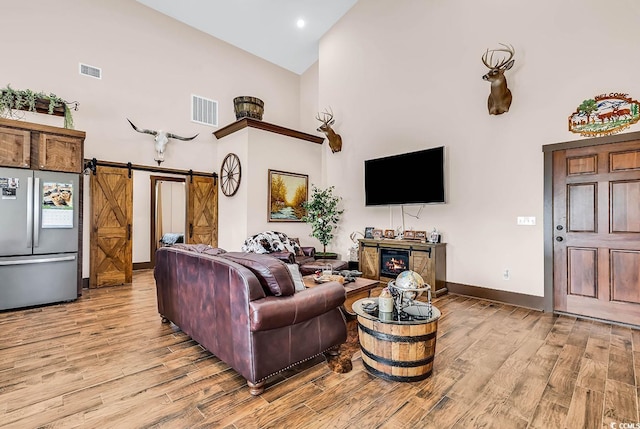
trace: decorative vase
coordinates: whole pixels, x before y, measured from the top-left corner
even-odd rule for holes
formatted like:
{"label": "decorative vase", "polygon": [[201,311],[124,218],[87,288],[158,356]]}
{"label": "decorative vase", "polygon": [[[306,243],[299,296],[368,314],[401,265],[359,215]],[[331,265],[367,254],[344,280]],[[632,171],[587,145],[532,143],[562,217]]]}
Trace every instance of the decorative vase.
{"label": "decorative vase", "polygon": [[247,96],[240,96],[234,98],[234,107],[236,118],[237,120],[243,118],[247,117],[259,120],[262,120],[262,117],[264,109],[264,102],[260,99],[255,97]]}

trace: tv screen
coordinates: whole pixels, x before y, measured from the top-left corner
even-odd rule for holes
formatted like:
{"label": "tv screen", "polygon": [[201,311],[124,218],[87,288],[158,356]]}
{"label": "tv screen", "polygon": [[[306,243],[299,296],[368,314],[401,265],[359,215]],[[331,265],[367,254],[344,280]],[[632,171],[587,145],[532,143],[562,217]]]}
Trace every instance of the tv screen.
{"label": "tv screen", "polygon": [[414,204],[445,203],[444,170],[444,147],[437,147],[424,150],[375,159],[365,160],[364,176],[365,184],[365,206],[401,204]]}

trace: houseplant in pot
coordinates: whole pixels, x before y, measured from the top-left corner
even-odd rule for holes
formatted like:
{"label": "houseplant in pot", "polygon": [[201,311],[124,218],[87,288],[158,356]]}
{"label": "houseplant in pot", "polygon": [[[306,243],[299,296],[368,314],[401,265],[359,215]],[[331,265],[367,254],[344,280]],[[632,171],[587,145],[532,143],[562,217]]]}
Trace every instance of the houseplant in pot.
{"label": "houseplant in pot", "polygon": [[302,204],[307,214],[301,219],[311,225],[312,230],[310,236],[316,238],[323,246],[323,252],[316,252],[316,258],[320,259],[325,258],[329,259],[337,257],[335,253],[326,253],[326,246],[332,241],[336,227],[344,210],[337,209],[342,198],[333,194],[334,190],[334,185],[322,190],[312,184],[312,194],[308,201]]}
{"label": "houseplant in pot", "polygon": [[73,119],[71,110],[78,110],[78,102],[68,102],[52,93],[46,94],[42,92],[36,92],[29,90],[15,90],[8,85],[4,88],[0,88],[0,117],[15,118],[14,110],[20,110],[32,112],[43,113],[64,117],[64,128],[73,129]]}

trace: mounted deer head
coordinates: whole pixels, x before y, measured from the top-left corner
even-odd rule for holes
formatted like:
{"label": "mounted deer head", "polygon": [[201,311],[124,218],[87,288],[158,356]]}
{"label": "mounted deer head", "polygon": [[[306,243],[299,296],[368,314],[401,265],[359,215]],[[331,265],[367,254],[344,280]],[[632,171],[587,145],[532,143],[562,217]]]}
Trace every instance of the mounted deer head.
{"label": "mounted deer head", "polygon": [[183,137],[170,133],[165,132],[161,130],[156,130],[140,129],[135,126],[129,119],[127,119],[135,131],[142,133],[150,134],[155,136],[154,140],[155,144],[156,156],[154,159],[159,165],[164,161],[164,152],[169,138],[173,138],[185,141],[189,141],[193,139],[199,135],[197,134],[191,137]]}
{"label": "mounted deer head", "polygon": [[[514,62],[513,57],[515,53],[513,46],[500,43],[504,48],[487,50],[482,57],[482,61],[486,67],[490,69],[488,73],[481,77],[491,83],[491,91],[488,100],[488,109],[490,114],[496,115],[504,113],[508,111],[512,100],[512,96],[511,92],[507,87],[507,82],[503,72],[512,68]],[[501,58],[499,56],[494,64],[494,53],[504,52],[509,54],[508,58]]]}
{"label": "mounted deer head", "polygon": [[316,130],[323,133],[327,136],[332,153],[340,152],[342,147],[342,139],[340,135],[336,133],[330,126],[334,124],[335,120],[333,117],[333,113],[330,109],[329,111],[325,110],[325,112],[322,112],[322,119],[319,112],[315,118],[323,124]]}

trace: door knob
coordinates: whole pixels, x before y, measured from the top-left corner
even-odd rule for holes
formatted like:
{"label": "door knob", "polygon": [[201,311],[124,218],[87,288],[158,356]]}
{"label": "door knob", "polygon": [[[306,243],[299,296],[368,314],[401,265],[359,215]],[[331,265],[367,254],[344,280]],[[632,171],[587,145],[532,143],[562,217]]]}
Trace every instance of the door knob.
{"label": "door knob", "polygon": [[563,237],[558,236],[557,238],[556,236],[556,241],[561,242],[564,240]]}

